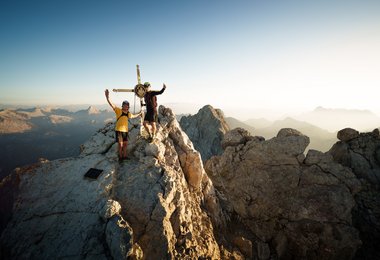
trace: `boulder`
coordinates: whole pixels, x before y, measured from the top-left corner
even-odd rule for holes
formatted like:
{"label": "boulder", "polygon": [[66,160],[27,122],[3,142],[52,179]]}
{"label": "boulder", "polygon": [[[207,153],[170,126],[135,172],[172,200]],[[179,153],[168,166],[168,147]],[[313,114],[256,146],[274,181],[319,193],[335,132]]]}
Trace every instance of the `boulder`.
{"label": "boulder", "polygon": [[141,249],[138,244],[134,244],[132,239],[133,235],[132,229],[127,222],[123,220],[121,216],[115,216],[106,224],[105,234],[105,238],[111,255],[113,259],[129,259],[133,258],[138,259],[143,259],[143,253]]}
{"label": "boulder", "polygon": [[248,131],[242,128],[236,128],[234,129],[229,131],[225,134],[223,139],[221,142],[222,148],[224,149],[228,146],[236,146],[240,144],[244,144],[248,141],[252,139],[252,137]]}
{"label": "boulder", "polygon": [[302,133],[295,129],[289,128],[284,128],[280,130],[277,135],[278,139],[279,138],[291,136],[305,136]]}
{"label": "boulder", "polygon": [[342,141],[348,141],[358,137],[359,136],[359,132],[354,129],[350,128],[346,128],[341,130],[337,132],[337,138]]}

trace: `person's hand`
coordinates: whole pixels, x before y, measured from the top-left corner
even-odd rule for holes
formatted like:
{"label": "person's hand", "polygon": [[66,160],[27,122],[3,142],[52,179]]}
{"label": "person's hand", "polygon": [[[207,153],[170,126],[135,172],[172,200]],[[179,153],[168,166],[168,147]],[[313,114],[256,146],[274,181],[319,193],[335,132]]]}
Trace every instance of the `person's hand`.
{"label": "person's hand", "polygon": [[109,90],[107,88],[105,91],[105,95],[108,99],[109,97]]}

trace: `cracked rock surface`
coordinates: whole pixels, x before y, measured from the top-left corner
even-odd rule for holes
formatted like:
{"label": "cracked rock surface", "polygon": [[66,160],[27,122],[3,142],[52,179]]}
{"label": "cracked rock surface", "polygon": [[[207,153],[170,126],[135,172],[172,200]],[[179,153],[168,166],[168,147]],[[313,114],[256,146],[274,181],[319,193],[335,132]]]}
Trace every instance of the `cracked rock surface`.
{"label": "cracked rock surface", "polygon": [[361,183],[363,188],[355,195],[356,205],[353,211],[353,219],[354,225],[360,232],[360,237],[363,242],[363,245],[357,254],[357,259],[380,259],[380,250],[379,246],[380,236],[380,145],[379,128],[367,133],[360,133],[353,129],[347,128],[338,132],[338,136],[341,141],[337,142],[328,152],[333,156],[334,160],[351,169]]}
{"label": "cracked rock surface", "polygon": [[[352,129],[344,129],[339,132],[340,141],[327,153],[311,150],[304,154],[310,139],[295,129],[284,128],[270,141],[239,128],[227,132],[223,125],[223,115],[209,106],[204,107],[190,129],[209,158],[204,165],[200,154],[188,136],[181,128],[171,109],[160,106],[157,139],[151,144],[141,137],[138,121],[131,120],[128,150],[129,160],[118,162],[112,122],[106,125],[81,146],[81,156],[51,161],[42,160],[38,163],[19,169],[0,183],[0,259],[261,259],[378,259],[379,223],[379,184],[380,146],[378,130],[364,134]],[[89,168],[103,169],[103,173],[95,180],[83,177]]]}
{"label": "cracked rock surface", "polygon": [[[353,258],[361,243],[358,232],[352,225],[351,211],[355,205],[354,195],[360,190],[361,185],[351,170],[334,161],[332,156],[316,151],[310,150],[305,159],[304,152],[309,142],[309,138],[295,129],[282,129],[276,137],[266,141],[262,138],[241,138],[241,143],[223,142],[228,145],[222,155],[213,157],[205,163],[205,169],[219,192],[225,215],[229,216],[224,234],[224,240],[231,243],[240,248],[247,258],[253,253],[259,259],[269,259],[270,257],[290,259],[348,259]],[[230,137],[231,133],[225,135],[234,140],[240,139]],[[239,130],[234,133],[240,136]],[[250,240],[252,247],[248,242],[244,240]]]}
{"label": "cracked rock surface", "polygon": [[[218,223],[219,210],[214,188],[204,171],[200,155],[194,148],[191,142],[182,131],[171,110],[160,106],[159,111],[158,139],[151,143],[140,137],[138,128],[130,129],[130,139],[128,150],[130,159],[120,163],[117,159],[117,146],[114,142],[113,125],[109,124],[95,134],[88,142],[81,146],[82,154],[77,157],[43,162],[20,169],[0,184],[0,193],[6,195],[12,205],[6,208],[11,211],[2,221],[0,244],[0,259],[170,259],[199,258],[220,259],[220,250],[213,233],[213,222]],[[83,177],[89,168],[103,169],[102,174],[95,180]],[[10,184],[14,186],[13,193],[7,188]]]}

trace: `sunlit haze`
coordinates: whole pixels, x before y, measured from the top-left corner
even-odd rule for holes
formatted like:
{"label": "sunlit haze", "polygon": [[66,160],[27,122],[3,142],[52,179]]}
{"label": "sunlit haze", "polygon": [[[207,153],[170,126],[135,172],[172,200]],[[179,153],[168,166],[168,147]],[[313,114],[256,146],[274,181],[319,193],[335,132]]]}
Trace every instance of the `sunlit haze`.
{"label": "sunlit haze", "polygon": [[[149,81],[154,89],[161,89],[163,82],[169,88],[158,98],[159,104],[175,104],[197,109],[206,104],[223,109],[227,115],[243,119],[254,117],[267,117],[272,119],[287,114],[300,114],[319,107],[369,110],[380,116],[379,96],[375,94],[380,85],[380,1],[204,1],[0,1],[0,90],[0,104],[45,105],[90,104],[105,104],[104,89],[131,88],[136,84],[136,64],[140,64],[142,81]],[[111,93],[111,99],[116,103],[128,98],[132,103],[134,99],[132,94]]]}

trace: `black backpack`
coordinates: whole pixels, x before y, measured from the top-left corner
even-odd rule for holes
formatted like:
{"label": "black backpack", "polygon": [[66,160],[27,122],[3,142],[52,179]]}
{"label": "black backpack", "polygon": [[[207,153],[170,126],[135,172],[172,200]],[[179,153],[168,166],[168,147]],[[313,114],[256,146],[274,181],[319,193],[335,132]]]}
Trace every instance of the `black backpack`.
{"label": "black backpack", "polygon": [[127,113],[122,112],[122,114],[117,118],[116,123],[117,123],[119,119],[123,116],[127,116],[125,117],[129,118]]}

